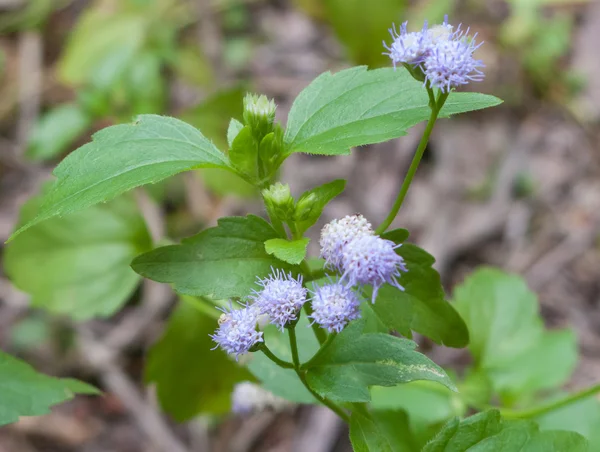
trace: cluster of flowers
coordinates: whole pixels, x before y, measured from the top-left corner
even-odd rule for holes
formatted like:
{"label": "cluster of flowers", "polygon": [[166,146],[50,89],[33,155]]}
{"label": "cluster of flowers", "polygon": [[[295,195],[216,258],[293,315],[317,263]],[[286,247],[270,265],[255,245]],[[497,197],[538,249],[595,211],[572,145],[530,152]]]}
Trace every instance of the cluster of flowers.
{"label": "cluster of flowers", "polygon": [[[372,285],[372,300],[374,304],[379,288],[385,283],[393,285],[404,291],[398,280],[402,273],[407,271],[403,258],[396,253],[397,245],[376,235],[367,220],[360,214],[333,221],[323,228],[320,241],[321,255],[325,260],[327,267],[340,273],[341,277],[338,282],[331,281],[327,284],[316,288],[311,294],[312,312],[310,316],[312,321],[330,332],[339,332],[351,321],[360,317],[360,297],[355,289],[361,290],[364,285]],[[219,327],[212,337],[215,342],[228,353],[238,356],[252,350],[258,344],[263,341],[263,333],[255,329],[260,316],[268,316],[269,321],[283,331],[286,326],[297,321],[299,311],[309,298],[308,290],[304,288],[301,276],[295,278],[291,273],[287,274],[276,269],[270,276],[257,282],[263,287],[249,297],[251,302],[239,309],[224,310],[219,322]]]}
{"label": "cluster of flowers", "polygon": [[453,88],[470,82],[483,80],[484,75],[478,68],[484,66],[482,62],[473,58],[473,53],[483,43],[475,44],[476,33],[472,38],[468,36],[469,30],[461,30],[460,24],[455,31],[453,26],[448,24],[447,15],[444,22],[445,23],[428,28],[427,21],[420,32],[407,32],[407,22],[403,23],[398,32],[395,28],[389,29],[393,40],[389,46],[384,41],[384,47],[388,50],[384,54],[389,55],[395,67],[399,64],[406,64],[418,69],[425,77],[432,87],[436,87],[444,92],[448,92]]}

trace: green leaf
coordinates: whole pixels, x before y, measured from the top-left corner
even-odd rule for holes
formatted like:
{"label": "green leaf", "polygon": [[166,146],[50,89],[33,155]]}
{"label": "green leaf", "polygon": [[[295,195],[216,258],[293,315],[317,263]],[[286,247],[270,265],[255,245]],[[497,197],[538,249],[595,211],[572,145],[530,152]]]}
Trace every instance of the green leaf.
{"label": "green leaf", "polygon": [[227,138],[228,146],[231,147],[235,138],[244,127],[244,125],[239,121],[234,118],[232,118],[229,124],[229,126],[227,130]]}
{"label": "green leaf", "polygon": [[[249,365],[249,369],[261,382],[263,387],[278,396],[297,403],[312,404],[317,402],[313,396],[305,387],[293,369],[284,369],[275,364],[261,352],[252,353],[252,358]],[[296,334],[300,360],[304,362],[309,360],[319,348],[319,344],[310,328],[305,316],[301,316],[296,328]],[[292,362],[292,356],[289,341],[288,330],[282,333],[272,325],[268,325],[264,331],[264,339],[273,353],[280,358]]]}
{"label": "green leaf", "polygon": [[383,411],[367,415],[356,412],[352,413],[350,424],[350,438],[354,452],[415,452],[419,450],[413,437],[408,424],[408,419],[406,415],[403,411]]}
{"label": "green leaf", "polygon": [[338,179],[309,190],[301,195],[296,205],[296,224],[300,233],[304,233],[309,228],[317,222],[327,204],[344,191],[346,181],[342,179]]}
{"label": "green leaf", "polygon": [[452,305],[445,300],[445,295],[439,275],[432,265],[436,260],[425,251],[410,243],[406,243],[396,250],[405,260],[408,272],[402,274],[399,281],[406,290],[402,291],[390,285],[384,285],[379,291],[376,302],[372,308],[386,326],[406,336],[411,338],[411,330],[421,333],[437,343],[451,347],[462,348],[468,344],[469,336],[467,328],[464,322]]}
{"label": "green leaf", "polygon": [[246,369],[241,367],[221,350],[210,350],[215,346],[209,335],[217,328],[217,321],[200,312],[189,303],[180,303],[170,318],[162,336],[149,352],[145,374],[146,383],[155,383],[159,400],[163,409],[179,422],[186,421],[201,413],[224,414],[230,411],[232,390],[235,384],[244,380],[253,380],[252,376]]}
{"label": "green leaf", "polygon": [[258,167],[258,145],[254,137],[252,129],[250,126],[244,126],[234,139],[229,151],[229,155],[232,165],[240,172],[247,175],[252,178],[256,178]]}
{"label": "green leaf", "polygon": [[37,223],[55,216],[62,216],[111,199],[135,187],[150,183],[155,183],[180,172],[202,167],[214,167],[229,168],[228,158],[195,128],[177,119],[152,115],[141,115],[134,124],[110,126],[95,134],[93,141],[83,146],[66,157],[54,170],[57,180],[45,196],[38,215],[14,233],[12,238]]}
{"label": "green leaf", "polygon": [[426,445],[422,452],[515,452],[587,452],[587,441],[580,435],[574,432],[556,431],[548,431],[540,432],[535,422],[522,420],[516,421],[506,421],[501,419],[497,409],[477,414],[460,422],[456,418],[449,421],[442,429],[435,438]]}
{"label": "green leaf", "polygon": [[68,150],[69,146],[82,134],[87,130],[91,123],[91,119],[87,113],[77,104],[65,104],[56,107],[46,112],[35,126],[30,137],[26,156],[33,160],[45,160],[55,157]]}
{"label": "green leaf", "polygon": [[298,272],[298,268],[282,262],[266,253],[264,242],[277,237],[277,233],[266,221],[253,215],[245,217],[227,217],[219,219],[217,227],[213,227],[185,240],[181,244],[162,247],[141,255],[133,261],[132,266],[135,271],[143,276],[160,282],[171,283],[178,292],[190,295],[209,296],[215,299],[248,296],[252,290],[257,288],[256,279],[264,277],[271,273],[271,268],[279,268],[285,271]]}
{"label": "green leaf", "polygon": [[382,234],[381,237],[387,240],[390,240],[397,244],[400,244],[406,241],[410,235],[408,229],[399,228],[389,231]]}
{"label": "green leaf", "polygon": [[277,238],[268,240],[265,243],[265,249],[268,254],[273,255],[279,259],[290,264],[295,265],[300,264],[305,257],[308,244],[309,244],[310,238],[304,238],[297,240],[290,241],[283,239]]}
{"label": "green leaf", "polygon": [[[31,295],[33,305],[58,314],[68,315],[77,320],[82,320],[97,316],[109,316],[118,310],[127,300],[138,285],[140,278],[129,267],[131,260],[139,253],[150,249],[152,245],[148,231],[132,197],[124,196],[105,204],[98,205],[79,212],[38,224],[17,237],[8,245],[5,254],[5,267],[7,274],[18,288]],[[23,207],[21,222],[27,222],[38,213],[40,198],[34,198]]]}
{"label": "green leaf", "polygon": [[72,399],[75,393],[93,394],[98,393],[95,389],[84,383],[69,379],[54,378],[37,372],[28,364],[0,351],[0,410],[0,426],[15,422],[22,416],[35,416],[50,413],[50,407],[59,403]]}
{"label": "green leaf", "polygon": [[390,35],[388,31],[392,18],[402,17],[406,6],[406,0],[379,0],[375,2],[365,2],[361,0],[325,0],[324,2],[327,19],[332,26],[338,38],[346,48],[350,58],[354,63],[374,67],[391,64],[388,55],[383,55],[381,44],[383,40],[390,42]]}
{"label": "green leaf", "polygon": [[[409,128],[428,118],[430,114],[428,95],[421,83],[413,79],[405,69],[397,70],[387,68],[368,71],[366,67],[360,66],[341,71],[333,75],[329,72],[323,73],[301,92],[294,102],[288,118],[288,123],[284,139],[289,153],[298,152],[332,155],[348,153],[350,147],[381,142],[404,135]],[[494,97],[476,93],[451,93],[439,117],[446,117],[450,115],[498,105],[501,101]]]}
{"label": "green leaf", "polygon": [[442,384],[455,391],[454,385],[444,371],[425,356],[415,351],[416,344],[412,341],[380,333],[372,333],[362,334],[365,322],[361,320],[350,323],[333,341],[327,350],[320,355],[307,371],[307,379],[312,388],[321,395],[335,401],[348,402],[366,402],[370,401],[369,387],[374,385],[391,386],[416,380],[431,380]]}
{"label": "green leaf", "polygon": [[574,369],[577,359],[576,336],[569,330],[548,332],[544,330],[542,320],[538,312],[537,296],[529,290],[522,278],[491,268],[483,268],[470,275],[454,292],[455,307],[461,313],[469,328],[471,341],[469,348],[474,357],[479,368],[486,372],[496,390],[517,400],[525,393],[557,387],[566,382]]}

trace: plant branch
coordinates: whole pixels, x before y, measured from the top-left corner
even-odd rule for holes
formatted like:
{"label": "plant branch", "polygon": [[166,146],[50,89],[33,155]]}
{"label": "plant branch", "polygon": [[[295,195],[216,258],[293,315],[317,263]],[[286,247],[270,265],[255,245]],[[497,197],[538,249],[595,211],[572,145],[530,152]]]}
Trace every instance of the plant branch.
{"label": "plant branch", "polygon": [[594,395],[600,392],[600,384],[595,385],[590,387],[576,393],[555,401],[535,407],[531,409],[523,410],[500,410],[502,416],[509,419],[527,419],[536,417],[558,409]]}
{"label": "plant branch", "polygon": [[327,337],[325,341],[322,343],[320,348],[310,360],[300,366],[301,370],[305,370],[311,367],[314,362],[322,355],[331,344],[333,340],[336,336],[336,333],[330,333]]}
{"label": "plant branch", "polygon": [[295,368],[294,364],[291,363],[283,360],[279,358],[270,350],[266,344],[267,343],[262,343],[260,349],[264,354],[276,364],[281,367],[291,369]]}
{"label": "plant branch", "polygon": [[[376,230],[375,233],[379,235],[386,231],[393,221],[398,213],[401,207],[424,153],[432,131],[441,109],[449,94],[441,93],[431,111],[431,114],[422,137],[416,151],[406,176],[391,210],[386,218]],[[430,92],[430,100],[432,95]]]}

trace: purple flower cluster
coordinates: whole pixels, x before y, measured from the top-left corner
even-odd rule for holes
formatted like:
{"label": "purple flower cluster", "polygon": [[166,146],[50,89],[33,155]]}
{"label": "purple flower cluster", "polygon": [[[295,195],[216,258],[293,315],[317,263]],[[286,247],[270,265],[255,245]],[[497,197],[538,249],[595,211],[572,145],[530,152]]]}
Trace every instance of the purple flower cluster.
{"label": "purple flower cluster", "polygon": [[475,44],[476,33],[472,38],[468,36],[469,29],[462,31],[460,24],[454,32],[454,27],[448,24],[447,15],[444,22],[445,23],[428,28],[426,21],[420,32],[407,32],[407,22],[403,23],[398,32],[395,28],[389,29],[393,40],[390,46],[384,42],[385,52],[392,60],[394,67],[398,64],[407,64],[419,69],[432,87],[438,88],[443,92],[450,92],[453,88],[470,82],[483,80],[484,75],[478,68],[484,66],[481,60],[473,59],[473,53],[481,44]]}
{"label": "purple flower cluster", "polygon": [[283,271],[273,269],[273,273],[268,277],[257,282],[264,287],[259,291],[255,291],[250,297],[254,302],[253,306],[256,308],[260,315],[267,315],[271,323],[275,324],[282,332],[286,324],[287,324],[297,319],[297,315],[307,298],[307,291],[302,284],[302,275],[295,279],[291,273],[286,275]]}
{"label": "purple flower cluster", "polygon": [[221,309],[223,312],[219,319],[219,326],[214,335],[210,335],[217,344],[215,348],[220,347],[229,354],[234,354],[237,358],[241,355],[249,352],[251,348],[260,342],[263,342],[263,333],[256,330],[259,313],[253,306],[244,305],[241,309],[234,309],[231,303],[229,309]]}
{"label": "purple flower cluster", "polygon": [[360,302],[359,298],[352,288],[356,287],[361,288],[366,285],[373,286],[372,300],[374,304],[379,289],[383,284],[388,283],[404,291],[398,280],[403,272],[407,271],[403,258],[394,251],[400,246],[376,235],[365,218],[359,215],[354,215],[338,220],[334,220],[323,228],[321,236],[321,256],[325,259],[327,267],[335,269],[342,274],[340,281],[317,288],[312,298],[313,313],[311,317],[316,323],[330,331],[340,332],[348,322],[360,316],[359,306]]}

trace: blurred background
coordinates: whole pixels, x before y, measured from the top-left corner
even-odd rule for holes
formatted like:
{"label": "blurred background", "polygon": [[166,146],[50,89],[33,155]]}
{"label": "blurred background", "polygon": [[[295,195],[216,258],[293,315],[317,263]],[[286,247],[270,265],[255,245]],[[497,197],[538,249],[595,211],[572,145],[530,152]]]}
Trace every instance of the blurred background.
{"label": "blurred background", "polygon": [[[172,115],[194,124],[223,150],[230,117],[241,119],[242,97],[248,91],[266,94],[278,103],[277,117],[283,124],[295,96],[321,72],[357,65],[390,66],[381,42],[389,39],[387,29],[406,20],[417,30],[425,18],[436,24],[448,13],[452,24],[465,23],[486,43],[475,54],[485,62],[486,81],[467,87],[505,99],[503,106],[439,122],[405,204],[394,224],[411,230],[411,239],[434,255],[448,292],[474,268],[487,263],[523,275],[540,298],[542,316],[550,327],[572,326],[578,337],[581,359],[568,386],[578,388],[600,380],[600,260],[598,228],[600,221],[600,2],[581,0],[96,0],[0,0],[0,241],[5,242],[19,219],[24,202],[39,194],[57,162],[103,127],[129,121],[140,112]],[[0,452],[277,451],[349,451],[345,428],[327,409],[288,406],[243,417],[227,415],[230,389],[198,383],[198,390],[220,395],[205,414],[179,424],[159,409],[154,391],[143,384],[146,352],[161,336],[176,299],[168,287],[133,278],[119,294],[106,294],[89,286],[70,292],[78,275],[57,276],[49,266],[36,266],[35,261],[10,263],[22,276],[13,279],[25,293],[17,290],[0,270],[0,346],[50,374],[78,377],[102,387],[105,397],[79,397],[42,418],[28,418],[0,430]],[[358,211],[377,224],[387,215],[422,131],[421,125],[399,140],[355,150],[350,157],[291,156],[281,174],[295,194],[339,177],[349,179],[346,191],[332,203],[312,233],[315,238],[322,223]],[[219,216],[262,211],[257,192],[228,172],[207,170],[183,174],[134,194],[155,243],[178,240],[216,223]],[[422,343],[422,347],[437,363],[452,368],[465,359],[463,352]],[[181,356],[186,365],[211,373],[205,340],[197,349]],[[106,287],[111,287],[103,272],[127,267],[131,255],[124,261],[108,261],[90,273]],[[86,256],[93,260],[97,253],[90,239]],[[101,229],[102,215],[87,219]],[[8,247],[0,244],[0,257],[6,259]],[[48,286],[63,277],[64,287]]]}

